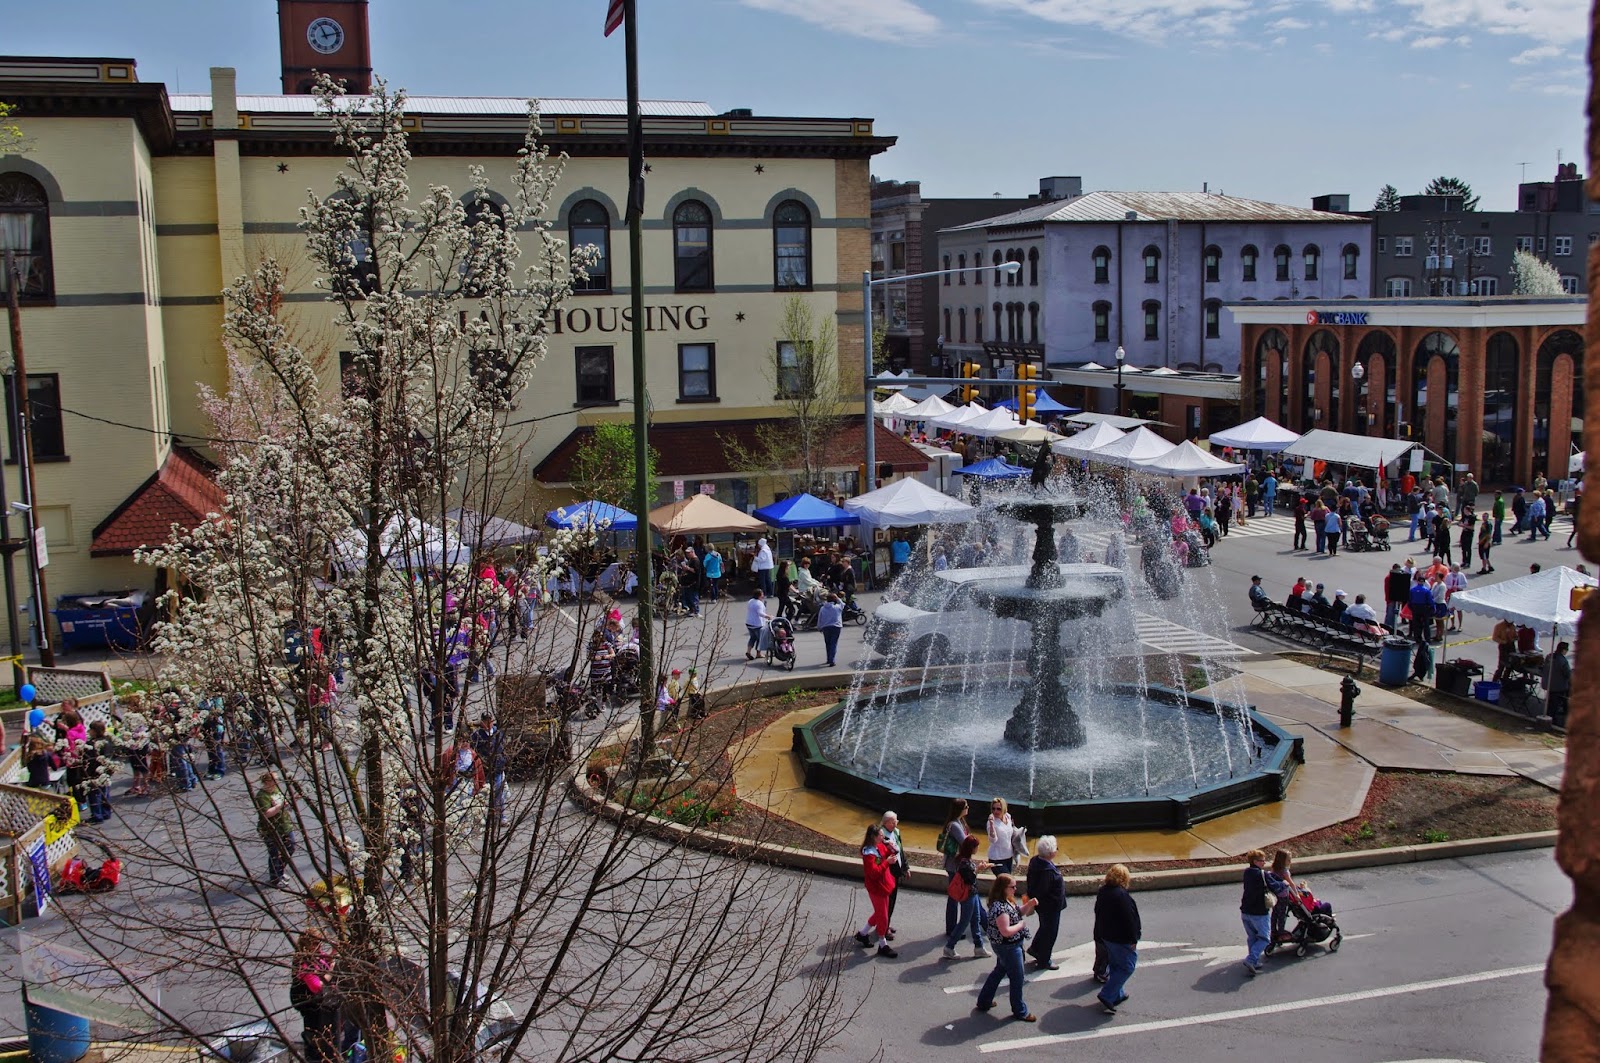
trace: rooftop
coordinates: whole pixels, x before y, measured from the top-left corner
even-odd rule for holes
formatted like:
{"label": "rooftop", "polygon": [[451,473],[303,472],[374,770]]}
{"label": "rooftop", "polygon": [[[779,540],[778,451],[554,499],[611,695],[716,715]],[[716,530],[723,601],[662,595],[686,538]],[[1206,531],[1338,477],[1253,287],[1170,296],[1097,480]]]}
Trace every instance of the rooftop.
{"label": "rooftop", "polygon": [[[523,116],[527,113],[528,97],[495,97],[407,95],[406,110],[408,114]],[[250,113],[316,114],[318,99],[308,95],[240,94],[237,98],[237,110]],[[626,100],[553,97],[538,97],[536,101],[542,114],[563,114],[625,116],[627,112]],[[654,117],[713,117],[717,114],[708,103],[697,101],[663,100],[640,100],[641,114]],[[210,94],[174,93],[168,96],[174,113],[209,113],[213,108]],[[343,103],[358,108],[370,106],[371,96],[343,97]]]}
{"label": "rooftop", "polygon": [[1170,221],[1217,222],[1358,222],[1366,220],[1354,215],[1316,210],[1206,192],[1097,191],[1077,197],[1034,204],[1012,212],[943,230],[949,232],[1053,223],[1158,222]]}

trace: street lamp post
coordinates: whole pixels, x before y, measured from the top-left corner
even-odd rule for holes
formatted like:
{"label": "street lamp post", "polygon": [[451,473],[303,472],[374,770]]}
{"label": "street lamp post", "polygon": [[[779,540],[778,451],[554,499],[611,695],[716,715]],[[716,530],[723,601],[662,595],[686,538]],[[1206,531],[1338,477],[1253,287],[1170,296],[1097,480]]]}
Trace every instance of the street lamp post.
{"label": "street lamp post", "polygon": [[1117,376],[1115,387],[1117,394],[1117,416],[1124,416],[1123,401],[1124,386],[1123,379],[1123,373],[1126,360],[1126,351],[1120,344],[1115,353]]}
{"label": "street lamp post", "polygon": [[[1367,373],[1362,363],[1356,362],[1352,364],[1351,377],[1355,384],[1355,392],[1351,399],[1358,402],[1361,398],[1361,382]],[[1366,404],[1362,403],[1356,407],[1363,431],[1365,430],[1367,418]]]}
{"label": "street lamp post", "polygon": [[[873,278],[870,269],[863,272],[864,339],[863,344],[864,430],[864,454],[866,470],[866,483],[862,485],[863,493],[871,489],[876,477],[874,387],[871,381],[875,375],[873,365],[873,310],[872,289],[878,285],[907,283],[911,281],[967,272],[962,269],[942,269],[912,274]],[[1009,261],[996,268],[1000,274],[1015,274],[1021,270],[1021,262]]]}

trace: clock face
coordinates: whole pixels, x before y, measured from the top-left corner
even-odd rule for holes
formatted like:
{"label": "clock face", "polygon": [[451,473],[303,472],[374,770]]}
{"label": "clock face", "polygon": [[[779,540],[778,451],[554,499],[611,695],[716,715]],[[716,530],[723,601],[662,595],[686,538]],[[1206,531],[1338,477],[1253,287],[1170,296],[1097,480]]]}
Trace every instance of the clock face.
{"label": "clock face", "polygon": [[319,17],[311,22],[307,29],[307,39],[312,48],[321,54],[331,54],[337,52],[343,45],[345,38],[345,31],[337,21],[328,17]]}

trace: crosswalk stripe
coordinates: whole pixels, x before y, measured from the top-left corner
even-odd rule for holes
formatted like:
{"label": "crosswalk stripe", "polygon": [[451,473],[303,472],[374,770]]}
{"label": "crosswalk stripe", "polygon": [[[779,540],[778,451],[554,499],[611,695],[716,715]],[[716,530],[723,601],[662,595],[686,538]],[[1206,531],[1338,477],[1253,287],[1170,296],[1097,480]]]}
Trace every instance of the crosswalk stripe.
{"label": "crosswalk stripe", "polygon": [[1167,653],[1186,653],[1207,657],[1242,656],[1251,652],[1244,647],[1144,613],[1138,613],[1135,618],[1137,635],[1142,644]]}

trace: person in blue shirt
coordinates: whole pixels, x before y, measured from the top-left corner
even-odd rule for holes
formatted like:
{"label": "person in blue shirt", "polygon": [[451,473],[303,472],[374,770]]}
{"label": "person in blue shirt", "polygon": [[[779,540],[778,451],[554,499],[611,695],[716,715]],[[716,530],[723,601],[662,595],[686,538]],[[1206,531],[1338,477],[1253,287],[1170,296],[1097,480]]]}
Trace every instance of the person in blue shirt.
{"label": "person in blue shirt", "polygon": [[910,561],[911,551],[911,544],[902,536],[896,536],[891,542],[891,577],[898,577]]}
{"label": "person in blue shirt", "polygon": [[1269,472],[1263,484],[1263,497],[1265,513],[1269,515],[1273,514],[1278,485],[1275,475]]}

